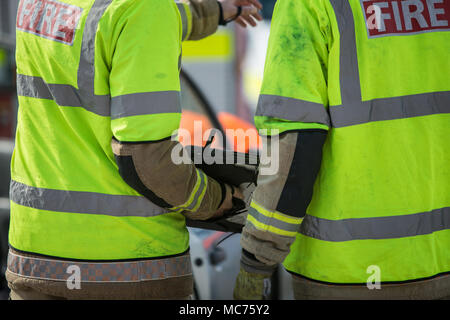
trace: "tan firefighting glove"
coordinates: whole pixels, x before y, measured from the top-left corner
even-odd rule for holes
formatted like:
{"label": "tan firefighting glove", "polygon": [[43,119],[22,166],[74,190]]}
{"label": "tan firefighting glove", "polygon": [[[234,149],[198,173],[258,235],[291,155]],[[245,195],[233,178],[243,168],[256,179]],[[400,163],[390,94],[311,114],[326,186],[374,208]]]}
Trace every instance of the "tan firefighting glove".
{"label": "tan firefighting glove", "polygon": [[270,277],[266,274],[250,273],[241,268],[236,281],[235,288],[233,294],[233,298],[236,300],[261,300],[268,299],[270,292]]}
{"label": "tan firefighting glove", "polygon": [[271,279],[272,275],[276,269],[278,265],[267,265],[257,260],[254,255],[243,249],[241,257],[241,268],[236,280],[233,296],[235,300],[265,300],[270,299],[271,291]]}

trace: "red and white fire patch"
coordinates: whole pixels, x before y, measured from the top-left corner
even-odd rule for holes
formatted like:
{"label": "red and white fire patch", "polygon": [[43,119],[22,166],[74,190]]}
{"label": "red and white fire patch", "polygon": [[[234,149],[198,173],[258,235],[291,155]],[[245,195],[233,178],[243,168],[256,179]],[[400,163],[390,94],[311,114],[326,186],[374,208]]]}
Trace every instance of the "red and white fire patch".
{"label": "red and white fire patch", "polygon": [[360,0],[365,16],[367,29],[369,38],[383,36],[414,34],[427,32],[446,31],[450,31],[450,0]]}
{"label": "red and white fire patch", "polygon": [[19,4],[16,26],[18,30],[34,34],[44,38],[70,45],[72,45],[75,37],[75,34],[82,11],[81,8],[54,0],[21,0]]}

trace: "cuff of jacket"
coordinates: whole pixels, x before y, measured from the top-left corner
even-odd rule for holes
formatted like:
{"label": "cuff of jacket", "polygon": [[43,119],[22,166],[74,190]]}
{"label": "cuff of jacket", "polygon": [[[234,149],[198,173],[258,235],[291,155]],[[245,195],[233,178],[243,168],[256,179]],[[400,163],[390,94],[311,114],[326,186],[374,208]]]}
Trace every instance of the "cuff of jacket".
{"label": "cuff of jacket", "polygon": [[217,0],[182,0],[181,2],[189,5],[190,10],[192,19],[191,24],[190,33],[186,36],[186,40],[198,40],[206,37],[216,32],[219,24],[219,5]]}
{"label": "cuff of jacket", "polygon": [[[222,193],[220,184],[190,163],[175,164],[172,160],[173,149],[181,147],[178,142],[169,140],[149,143],[135,143],[131,144],[121,143],[115,139],[112,139],[111,145],[122,177],[131,187],[154,203],[169,210],[181,213],[189,218],[197,220],[205,220],[211,217],[217,210],[222,197]],[[128,168],[124,168],[120,159],[129,158]],[[134,173],[133,178],[129,173]]]}
{"label": "cuff of jacket", "polygon": [[250,273],[260,274],[265,275],[269,277],[273,274],[277,267],[277,265],[268,265],[258,260],[253,254],[249,252],[244,249],[242,249],[241,259],[240,262],[241,268]]}

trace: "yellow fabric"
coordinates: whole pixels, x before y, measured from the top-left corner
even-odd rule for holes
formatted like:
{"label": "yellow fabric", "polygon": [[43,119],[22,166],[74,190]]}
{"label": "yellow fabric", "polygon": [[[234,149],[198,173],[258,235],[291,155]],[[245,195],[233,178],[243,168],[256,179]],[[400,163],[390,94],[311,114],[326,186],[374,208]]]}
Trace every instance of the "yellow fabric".
{"label": "yellow fabric", "polygon": [[[342,241],[325,240],[326,232],[314,237],[299,234],[284,264],[289,270],[317,280],[340,283],[365,283],[369,276],[366,271],[370,265],[379,264],[382,270],[381,281],[402,281],[428,277],[450,271],[450,256],[446,246],[450,234],[445,214],[450,206],[450,138],[450,114],[444,112],[422,116],[405,117],[409,106],[405,105],[404,118],[330,128],[323,150],[322,165],[314,189],[313,198],[307,210],[308,216],[344,223],[348,219],[373,219],[381,217],[412,217],[416,214],[427,213],[427,222],[435,212],[441,210],[444,230],[438,230],[428,234],[419,234],[422,226],[410,225],[419,235],[388,239],[373,239]],[[359,79],[342,78],[341,61],[341,43],[341,36],[336,14],[332,2],[340,9],[348,1],[328,0],[278,0],[274,12],[261,94],[272,95],[316,103],[318,107],[327,108],[333,125],[333,112],[342,107],[341,82],[360,83],[362,101],[436,92],[450,92],[450,61],[447,56],[450,51],[450,32],[446,31],[368,38],[360,0],[349,0],[355,23],[348,19],[341,27],[344,33],[355,31],[356,39],[357,60],[351,62],[358,65]],[[256,122],[259,129],[305,129],[304,123],[279,118],[259,117]],[[353,232],[351,228],[341,231],[350,239]],[[424,108],[439,104],[430,95],[430,102]],[[397,227],[404,231],[404,224]]]}

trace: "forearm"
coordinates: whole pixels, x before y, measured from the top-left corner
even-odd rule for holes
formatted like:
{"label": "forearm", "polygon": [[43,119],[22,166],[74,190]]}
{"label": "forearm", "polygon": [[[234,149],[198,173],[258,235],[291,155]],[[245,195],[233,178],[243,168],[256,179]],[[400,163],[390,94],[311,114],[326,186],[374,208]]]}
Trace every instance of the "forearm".
{"label": "forearm", "polygon": [[184,34],[183,40],[198,40],[206,37],[216,32],[219,24],[219,5],[217,0],[179,0],[177,3],[182,19]]}
{"label": "forearm", "polygon": [[[284,134],[279,137],[279,169],[276,174],[265,176],[260,176],[258,180],[258,186],[253,194],[253,198],[247,221],[242,233],[241,242],[242,248],[255,256],[257,260],[254,266],[258,266],[258,261],[268,265],[275,265],[282,262],[289,253],[291,244],[294,242],[301,223],[312,197],[313,187],[321,164],[322,148],[327,134],[327,130],[300,130],[298,131]],[[269,139],[264,148],[270,149],[274,139]],[[244,268],[248,267],[249,263],[243,263]]]}
{"label": "forearm", "polygon": [[122,144],[113,139],[112,146],[121,176],[130,186],[157,205],[175,211],[179,211],[191,219],[202,220],[210,218],[218,209],[223,199],[224,193],[223,187],[219,183],[196,168],[192,163],[186,164],[175,164],[172,160],[172,150],[179,142],[167,140],[152,143]]}
{"label": "forearm", "polygon": [[[327,109],[329,104],[327,80],[328,76],[328,50],[332,45],[329,18],[321,1],[308,1],[285,0],[277,1],[272,20],[263,81],[255,119],[256,128],[266,130],[272,135],[272,129],[282,133],[273,137],[279,137],[279,149],[272,148],[279,152],[279,170],[276,174],[259,177],[247,221],[241,239],[242,247],[254,255],[257,261],[274,265],[282,262],[289,253],[291,245],[295,240],[313,195],[313,188],[321,166],[322,150],[331,123]],[[299,30],[301,30],[302,47],[298,45]]]}

